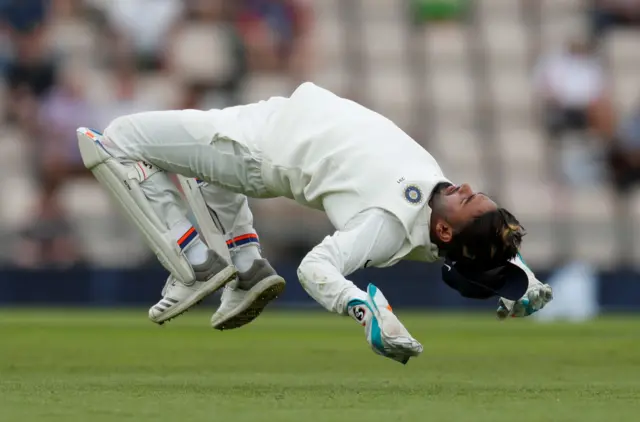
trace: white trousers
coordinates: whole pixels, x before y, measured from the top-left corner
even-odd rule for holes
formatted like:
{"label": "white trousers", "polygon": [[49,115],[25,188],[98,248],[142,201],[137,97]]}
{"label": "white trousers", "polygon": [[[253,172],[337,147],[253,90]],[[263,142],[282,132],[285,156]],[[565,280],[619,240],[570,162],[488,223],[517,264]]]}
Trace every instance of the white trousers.
{"label": "white trousers", "polygon": [[156,211],[169,229],[188,225],[187,210],[176,187],[169,178],[167,172],[196,178],[208,183],[202,190],[207,204],[217,217],[228,240],[255,233],[252,214],[245,194],[261,197],[269,195],[262,182],[260,163],[241,143],[225,138],[210,138],[195,135],[185,123],[185,118],[202,120],[208,118],[206,111],[186,110],[141,113],[117,118],[104,131],[105,145],[110,152],[124,163],[132,164],[138,161],[146,161],[165,171],[154,174],[140,186]]}
{"label": "white trousers", "polygon": [[[115,119],[104,131],[104,146],[117,158],[128,164],[142,161],[150,163],[165,171],[156,173],[142,183],[141,187],[158,215],[170,229],[188,227],[187,210],[177,190],[166,173],[173,173],[196,178],[208,183],[202,191],[209,208],[214,211],[225,232],[227,242],[233,247],[238,239],[246,239],[248,234],[257,234],[253,226],[253,216],[247,202],[247,196],[261,198],[279,196],[269,191],[263,180],[260,157],[243,142],[242,136],[248,131],[261,132],[255,128],[225,128],[224,133],[230,133],[236,140],[216,135],[216,131],[211,129],[210,121],[221,116],[206,111],[184,110],[140,113]],[[317,301],[328,310],[340,313],[345,313],[344,305],[336,305],[350,299],[343,297],[345,289],[359,293],[350,295],[359,298],[364,295],[353,284],[342,277],[325,277],[318,280],[312,279],[306,281],[305,290]],[[234,119],[230,119],[232,126],[236,125]],[[268,104],[264,114],[269,114]],[[259,118],[253,120],[258,122],[265,119]],[[181,234],[185,230],[175,230]],[[219,122],[224,126],[228,122]]]}

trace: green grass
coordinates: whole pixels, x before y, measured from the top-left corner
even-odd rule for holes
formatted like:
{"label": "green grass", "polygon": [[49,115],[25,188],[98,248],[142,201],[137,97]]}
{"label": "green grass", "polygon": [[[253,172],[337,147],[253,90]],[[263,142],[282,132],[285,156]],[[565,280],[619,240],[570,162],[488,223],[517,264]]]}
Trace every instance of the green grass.
{"label": "green grass", "polygon": [[500,323],[485,315],[430,315],[399,313],[409,329],[426,346],[423,355],[404,366],[373,354],[366,345],[362,329],[350,320],[326,313],[287,313],[269,312],[244,329],[220,333],[208,328],[208,313],[190,313],[161,328],[148,322],[144,311],[54,311],[0,310],[0,421],[92,422],[113,421],[359,421],[463,421],[484,422],[637,421],[640,410],[640,319],[609,318],[582,325],[557,324],[540,325],[526,321],[512,320]]}

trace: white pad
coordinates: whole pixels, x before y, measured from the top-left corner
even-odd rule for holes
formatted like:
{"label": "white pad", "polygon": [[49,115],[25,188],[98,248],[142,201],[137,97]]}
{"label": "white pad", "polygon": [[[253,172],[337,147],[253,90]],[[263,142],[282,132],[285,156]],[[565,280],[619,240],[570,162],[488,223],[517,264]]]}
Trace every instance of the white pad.
{"label": "white pad", "polygon": [[200,232],[209,248],[213,250],[231,262],[231,256],[224,237],[220,227],[214,220],[201,192],[199,182],[194,179],[178,175],[178,179],[182,187],[186,199],[196,219]]}
{"label": "white pad", "polygon": [[138,163],[134,166],[129,167],[122,164],[106,151],[101,142],[102,135],[90,129],[82,127],[77,129],[79,148],[85,167],[92,171],[97,180],[110,191],[112,195],[139,229],[146,240],[148,245],[157,256],[162,265],[176,278],[187,285],[192,283],[196,278],[192,268],[175,239],[175,234],[171,233],[155,213],[148,200],[138,184],[160,170],[156,167],[146,163]]}

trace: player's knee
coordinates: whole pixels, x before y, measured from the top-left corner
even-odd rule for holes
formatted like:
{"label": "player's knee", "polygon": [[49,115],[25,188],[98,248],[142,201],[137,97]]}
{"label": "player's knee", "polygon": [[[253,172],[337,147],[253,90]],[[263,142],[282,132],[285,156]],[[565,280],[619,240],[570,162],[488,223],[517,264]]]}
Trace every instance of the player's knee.
{"label": "player's knee", "polygon": [[146,161],[146,155],[143,147],[145,143],[144,136],[136,125],[136,115],[127,115],[116,118],[104,129],[105,146],[119,158],[127,158],[136,161]]}
{"label": "player's knee", "polygon": [[112,139],[116,139],[123,136],[125,132],[127,126],[129,125],[127,116],[120,116],[111,121],[107,126],[103,132],[105,137]]}

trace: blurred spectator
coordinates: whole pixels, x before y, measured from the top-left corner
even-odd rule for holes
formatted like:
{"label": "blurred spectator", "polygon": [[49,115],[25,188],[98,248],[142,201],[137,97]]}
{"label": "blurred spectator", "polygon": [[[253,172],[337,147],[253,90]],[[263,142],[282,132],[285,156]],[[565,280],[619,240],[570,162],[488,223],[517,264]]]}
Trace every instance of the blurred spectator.
{"label": "blurred spectator", "polygon": [[625,191],[635,184],[640,183],[640,103],[635,106],[634,111],[621,122],[616,138],[617,142],[613,144],[611,159],[611,168],[615,185],[621,191]]}
{"label": "blurred spectator", "polygon": [[565,48],[542,58],[534,71],[534,90],[542,111],[545,128],[551,138],[557,138],[569,131],[580,131],[591,130],[603,139],[610,139],[614,130],[613,112],[607,88],[607,82],[602,65],[594,54],[590,45],[581,40],[575,39],[568,42]]}
{"label": "blurred spectator", "polygon": [[21,34],[30,33],[38,29],[46,18],[49,1],[45,0],[0,0],[0,19],[4,27],[13,33]]}
{"label": "blurred spectator", "polygon": [[194,84],[185,85],[182,89],[180,97],[178,100],[177,109],[205,109],[206,95],[206,88],[196,83]]}
{"label": "blurred spectator", "polygon": [[616,27],[635,27],[640,26],[640,0],[592,0],[590,12],[593,39],[596,40],[604,35],[610,29]]}
{"label": "blurred spectator", "polygon": [[162,51],[171,29],[180,17],[184,7],[182,0],[87,0],[97,8],[103,11],[110,26],[113,30],[113,34],[122,44],[120,54],[134,57],[138,68],[145,70],[156,69],[161,66]]}
{"label": "blurred spectator", "polygon": [[97,128],[103,129],[114,119],[121,116],[141,112],[163,108],[158,102],[152,100],[156,98],[148,98],[144,96],[141,80],[142,76],[135,67],[134,58],[130,57],[118,59],[114,66],[107,68],[108,72],[103,78],[108,91],[106,96],[101,103],[95,112],[94,120]]}
{"label": "blurred spectator", "polygon": [[568,42],[564,48],[541,59],[534,73],[534,89],[541,111],[544,126],[550,140],[563,141],[552,145],[556,149],[552,157],[559,162],[563,182],[579,187],[602,182],[605,178],[606,167],[604,158],[615,131],[612,106],[607,87],[608,83],[602,65],[594,54],[591,46],[577,36]]}
{"label": "blurred spectator", "polygon": [[310,45],[310,38],[312,18],[311,8],[309,4],[300,0],[243,0],[238,19],[238,25],[248,48],[250,66],[252,70],[272,72],[277,71],[289,73],[294,79],[305,80],[312,59]]}
{"label": "blurred spectator", "polygon": [[100,56],[100,58],[113,56],[114,42],[114,37],[108,36],[111,34],[101,34],[101,30],[104,26],[104,19],[94,10],[88,7],[85,0],[52,0],[50,10],[46,24],[46,30],[47,46],[58,61],[63,62],[70,60],[79,60],[86,63],[93,62]]}
{"label": "blurred spectator", "polygon": [[192,0],[185,3],[184,15],[173,30],[166,52],[167,68],[182,86],[199,86],[204,92],[203,108],[219,108],[240,103],[239,93],[247,73],[245,49],[241,38],[233,24],[233,9],[229,7],[229,3],[223,0]]}
{"label": "blurred spectator", "polygon": [[[38,114],[39,118],[30,123],[39,132],[33,140],[36,165],[36,176],[42,192],[37,207],[37,220],[23,232],[23,243],[17,250],[20,257],[30,256],[29,265],[70,265],[79,260],[80,256],[74,245],[70,226],[66,220],[58,200],[60,188],[71,178],[90,176],[83,164],[78,150],[75,129],[82,125],[95,127],[97,114],[86,98],[85,74],[86,70],[68,66],[60,72],[58,82],[42,100]],[[25,254],[25,248],[29,253]]]}
{"label": "blurred spectator", "polygon": [[53,85],[55,78],[55,64],[52,57],[45,51],[43,44],[42,33],[38,30],[29,33],[16,35],[14,39],[15,55],[7,67],[6,76],[8,87],[15,93],[34,95],[39,98],[46,94]]}
{"label": "blurred spectator", "polygon": [[5,0],[0,4],[2,8],[2,22],[11,44],[12,50],[9,56],[5,58],[4,77],[8,90],[8,102],[12,105],[8,110],[8,119],[27,129],[33,127],[28,122],[35,114],[37,106],[37,100],[47,94],[53,85],[55,80],[56,66],[53,57],[47,52],[43,21],[46,15],[45,1],[22,2]]}

